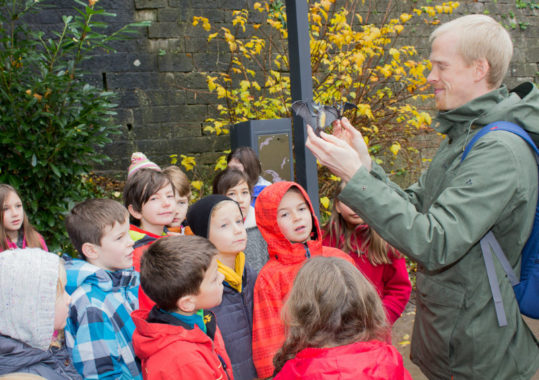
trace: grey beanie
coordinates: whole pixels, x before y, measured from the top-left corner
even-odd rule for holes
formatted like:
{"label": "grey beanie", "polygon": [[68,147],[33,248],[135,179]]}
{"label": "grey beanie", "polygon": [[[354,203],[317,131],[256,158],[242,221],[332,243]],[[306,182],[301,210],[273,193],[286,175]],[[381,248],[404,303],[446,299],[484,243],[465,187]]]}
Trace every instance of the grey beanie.
{"label": "grey beanie", "polygon": [[27,248],[25,249],[7,250],[0,253],[0,333],[39,349],[47,350],[50,345],[54,330],[55,305],[57,294],[57,285],[59,274],[59,265],[60,259],[58,255],[44,251],[38,248]]}

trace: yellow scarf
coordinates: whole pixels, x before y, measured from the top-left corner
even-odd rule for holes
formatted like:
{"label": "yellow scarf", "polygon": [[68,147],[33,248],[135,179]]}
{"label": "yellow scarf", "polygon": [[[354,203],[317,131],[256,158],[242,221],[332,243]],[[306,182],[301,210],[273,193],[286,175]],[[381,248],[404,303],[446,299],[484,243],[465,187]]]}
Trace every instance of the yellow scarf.
{"label": "yellow scarf", "polygon": [[242,276],[244,271],[245,261],[245,256],[243,252],[239,252],[236,256],[235,263],[235,270],[223,264],[217,259],[218,267],[218,271],[225,276],[225,280],[232,288],[241,293],[242,289]]}

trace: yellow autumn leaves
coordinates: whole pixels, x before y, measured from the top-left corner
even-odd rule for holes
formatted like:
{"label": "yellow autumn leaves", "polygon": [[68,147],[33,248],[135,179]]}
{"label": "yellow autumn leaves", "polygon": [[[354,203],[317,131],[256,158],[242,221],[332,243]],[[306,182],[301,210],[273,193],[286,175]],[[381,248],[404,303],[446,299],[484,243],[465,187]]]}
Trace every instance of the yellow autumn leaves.
{"label": "yellow autumn leaves", "polygon": [[[336,101],[349,101],[359,106],[354,118],[371,130],[376,121],[382,120],[386,123],[401,123],[397,113],[399,104],[408,100],[424,99],[426,84],[425,72],[430,68],[428,61],[414,59],[417,53],[413,46],[398,46],[393,42],[412,18],[421,16],[434,17],[438,14],[451,12],[460,4],[451,1],[440,5],[419,7],[389,20],[383,25],[364,24],[360,13],[352,14],[345,8],[336,9],[335,0],[310,1],[309,14],[314,91],[315,99],[323,103],[332,103]],[[226,133],[228,125],[254,118],[259,119],[285,117],[291,115],[288,106],[290,98],[286,36],[286,13],[282,9],[276,9],[271,1],[254,2],[253,9],[264,22],[255,24],[249,20],[249,9],[232,11],[232,29],[221,27],[214,31],[207,17],[193,17],[193,26],[201,25],[208,34],[208,43],[217,38],[225,42],[231,56],[229,68],[223,72],[207,74],[208,91],[215,93],[219,99],[226,99],[226,105],[219,108],[220,117],[209,118],[205,122],[205,131],[219,134]],[[411,106],[406,109],[406,116],[414,120],[404,125],[418,128],[427,125],[431,120]],[[392,143],[392,152],[398,152],[397,145]]]}
{"label": "yellow autumn leaves", "polygon": [[[357,110],[347,115],[353,124],[361,129],[366,139],[395,156],[402,152],[414,151],[413,147],[407,147],[407,138],[430,125],[431,119],[428,113],[418,109],[417,105],[432,96],[427,90],[426,76],[431,63],[425,59],[418,59],[415,47],[396,42],[406,27],[422,23],[437,25],[440,14],[450,14],[459,6],[459,2],[451,1],[432,6],[427,2],[399,15],[382,17],[383,23],[375,24],[365,22],[358,9],[365,11],[366,4],[360,0],[350,1],[346,9],[337,5],[335,0],[310,0],[309,5],[310,49],[314,99],[320,103],[351,102],[357,106]],[[208,89],[224,102],[217,107],[217,114],[205,120],[204,131],[208,133],[226,134],[230,125],[251,119],[268,119],[290,117],[289,107],[291,102],[285,2],[265,0],[254,2],[252,9],[233,10],[231,28],[211,24],[207,18],[195,16],[192,25],[202,27],[208,34],[207,41],[212,45],[217,39],[227,47],[230,58],[228,68],[220,72],[205,73]]]}

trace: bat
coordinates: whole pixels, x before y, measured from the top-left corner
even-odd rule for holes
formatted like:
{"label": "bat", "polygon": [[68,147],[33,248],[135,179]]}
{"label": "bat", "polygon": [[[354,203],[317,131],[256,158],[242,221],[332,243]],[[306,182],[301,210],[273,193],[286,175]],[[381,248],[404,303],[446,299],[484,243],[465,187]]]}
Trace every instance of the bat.
{"label": "bat", "polygon": [[309,125],[313,128],[316,135],[319,136],[321,131],[334,122],[334,121],[342,118],[344,112],[350,109],[355,109],[358,107],[350,102],[338,103],[332,106],[323,105],[312,100],[306,101],[299,100],[292,103],[291,108],[295,115],[301,117],[305,123]]}

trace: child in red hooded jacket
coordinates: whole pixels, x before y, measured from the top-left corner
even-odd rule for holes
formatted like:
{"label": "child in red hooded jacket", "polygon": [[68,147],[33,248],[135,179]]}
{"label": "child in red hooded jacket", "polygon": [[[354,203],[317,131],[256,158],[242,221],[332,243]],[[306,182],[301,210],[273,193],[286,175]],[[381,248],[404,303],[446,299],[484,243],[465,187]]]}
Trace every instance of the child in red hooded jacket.
{"label": "child in red hooded jacket", "polygon": [[281,346],[285,338],[284,326],[281,319],[281,311],[285,298],[288,294],[298,271],[308,258],[315,256],[334,256],[343,258],[352,263],[352,259],[339,249],[322,246],[322,236],[320,227],[307,194],[303,188],[296,183],[283,181],[268,186],[260,194],[257,200],[256,215],[257,224],[261,233],[268,245],[269,260],[261,270],[254,289],[253,328],[253,359],[259,378],[271,377],[274,371],[273,364],[273,356]]}
{"label": "child in red hooded jacket", "polygon": [[367,279],[350,264],[341,259],[330,257],[316,257],[307,262],[299,271],[285,305],[285,322],[288,328],[285,342],[274,358],[276,373],[275,380],[293,380],[297,379],[322,380],[330,378],[344,380],[374,380],[378,379],[411,380],[410,375],[404,367],[402,357],[395,347],[383,341],[387,335],[388,325],[382,305],[376,291]]}

